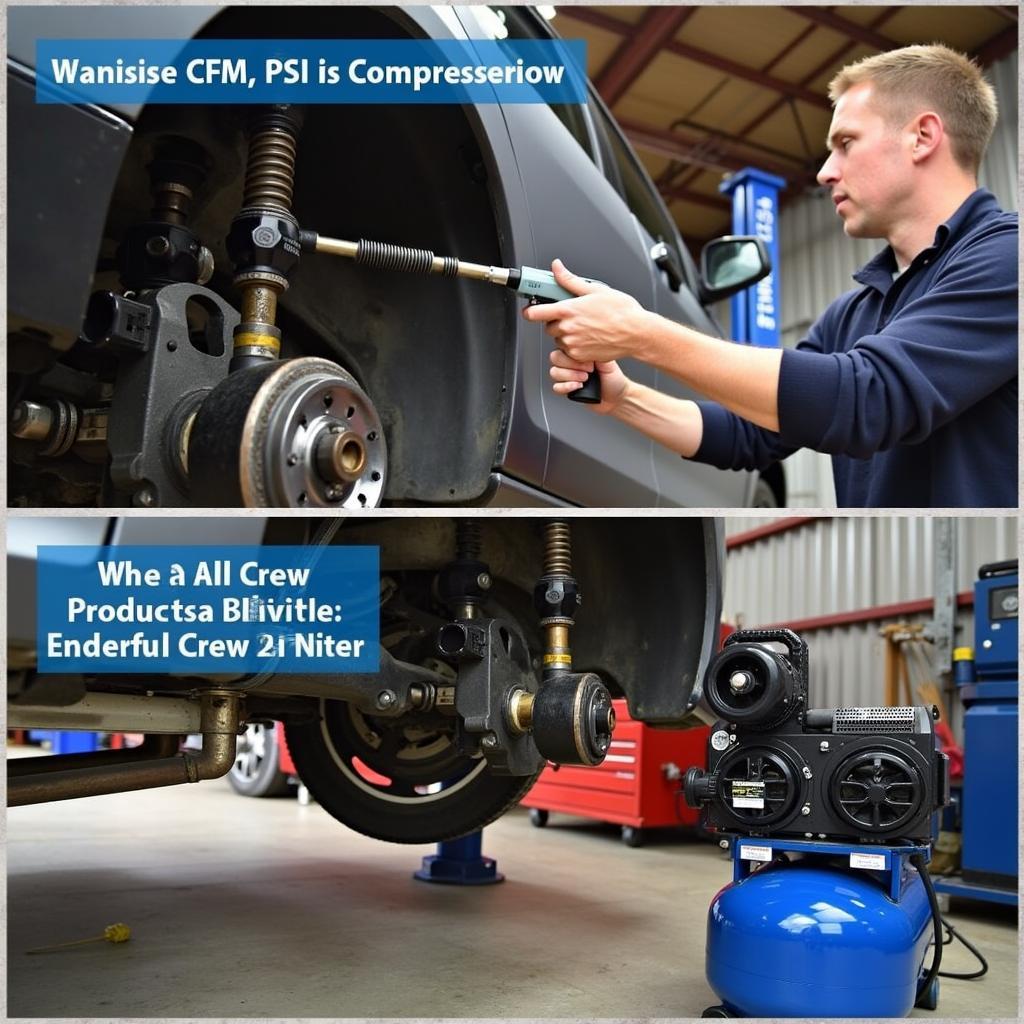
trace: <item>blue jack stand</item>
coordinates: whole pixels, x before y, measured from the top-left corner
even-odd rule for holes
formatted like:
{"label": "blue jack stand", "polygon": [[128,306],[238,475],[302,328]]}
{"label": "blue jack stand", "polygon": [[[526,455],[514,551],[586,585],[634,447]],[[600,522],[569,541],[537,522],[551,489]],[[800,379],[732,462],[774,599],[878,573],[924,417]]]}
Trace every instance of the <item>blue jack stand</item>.
{"label": "blue jack stand", "polygon": [[414,878],[422,881],[458,885],[481,885],[494,884],[504,881],[504,875],[496,870],[496,860],[481,856],[482,832],[478,831],[461,838],[439,842],[436,854],[423,857],[421,868],[414,872]]}

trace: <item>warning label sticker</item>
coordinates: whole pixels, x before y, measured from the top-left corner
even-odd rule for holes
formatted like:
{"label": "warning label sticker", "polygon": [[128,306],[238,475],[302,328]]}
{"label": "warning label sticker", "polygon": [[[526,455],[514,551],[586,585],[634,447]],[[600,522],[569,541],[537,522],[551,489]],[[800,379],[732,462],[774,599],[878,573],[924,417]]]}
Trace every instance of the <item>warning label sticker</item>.
{"label": "warning label sticker", "polygon": [[772,858],[772,848],[769,846],[757,846],[741,844],[740,849],[740,858],[744,860],[769,862]]}
{"label": "warning label sticker", "polygon": [[886,862],[887,859],[885,854],[879,854],[857,853],[855,852],[850,854],[850,866],[854,868],[873,870],[885,870],[887,865]]}
{"label": "warning label sticker", "polygon": [[765,783],[756,781],[732,781],[731,788],[732,807],[737,808],[764,809]]}

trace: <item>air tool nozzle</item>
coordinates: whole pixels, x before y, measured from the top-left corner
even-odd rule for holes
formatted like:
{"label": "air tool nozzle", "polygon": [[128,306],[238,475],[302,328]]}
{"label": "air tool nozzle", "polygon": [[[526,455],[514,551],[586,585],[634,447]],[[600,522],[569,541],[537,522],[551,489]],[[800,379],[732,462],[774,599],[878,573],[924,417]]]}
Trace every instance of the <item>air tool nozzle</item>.
{"label": "air tool nozzle", "polygon": [[[372,269],[395,270],[413,273],[465,278],[507,287],[528,300],[531,304],[553,302],[574,298],[573,294],[560,286],[551,272],[532,267],[506,268],[473,263],[448,256],[436,256],[432,251],[361,239],[354,242],[322,236],[312,231],[301,231],[299,237],[301,247],[309,251],[345,257]],[[601,401],[600,376],[596,369],[590,372],[583,386],[569,394],[570,400],[594,405]],[[601,283],[588,278],[582,278],[589,283]]]}

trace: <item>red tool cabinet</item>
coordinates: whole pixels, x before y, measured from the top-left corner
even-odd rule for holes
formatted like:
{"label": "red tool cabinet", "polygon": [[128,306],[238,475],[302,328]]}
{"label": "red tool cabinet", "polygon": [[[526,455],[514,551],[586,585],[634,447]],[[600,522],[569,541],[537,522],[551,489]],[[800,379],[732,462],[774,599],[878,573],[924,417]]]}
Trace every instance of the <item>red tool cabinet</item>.
{"label": "red tool cabinet", "polygon": [[[642,843],[643,829],[681,825],[694,826],[700,813],[686,805],[681,793],[681,776],[689,766],[705,767],[709,727],[701,727],[685,730],[657,730],[629,718],[626,700],[614,700],[616,724],[608,756],[599,767],[548,766],[520,804],[531,809],[531,819],[536,826],[545,825],[550,811],[586,817],[621,825],[624,842],[634,846]],[[671,765],[678,769],[679,775],[673,779]]]}

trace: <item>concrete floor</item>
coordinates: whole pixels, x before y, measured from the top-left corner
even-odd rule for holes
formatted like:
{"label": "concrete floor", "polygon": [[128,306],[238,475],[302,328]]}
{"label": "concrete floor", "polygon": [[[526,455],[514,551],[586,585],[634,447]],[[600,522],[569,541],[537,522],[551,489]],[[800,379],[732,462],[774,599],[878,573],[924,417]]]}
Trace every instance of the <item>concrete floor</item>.
{"label": "concrete floor", "polygon": [[[497,859],[505,884],[479,888],[456,888],[413,881],[411,873],[434,847],[400,847],[363,838],[295,799],[243,800],[222,781],[195,786],[12,809],[8,815],[8,1013],[11,1017],[678,1018],[693,1017],[716,1001],[704,978],[704,921],[709,900],[729,878],[729,864],[718,847],[670,831],[638,850],[624,847],[616,829],[554,814],[547,830],[534,829],[523,810],[516,810],[484,832],[484,853]],[[990,960],[989,976],[977,982],[943,980],[939,1014],[915,1011],[921,1018],[1016,1018],[1018,1009],[1018,942],[1015,910],[955,904],[951,918]],[[101,933],[106,925],[122,920],[133,929],[130,943],[100,943],[46,955],[25,955],[28,949]],[[968,954],[948,946],[944,969],[973,970]]]}

